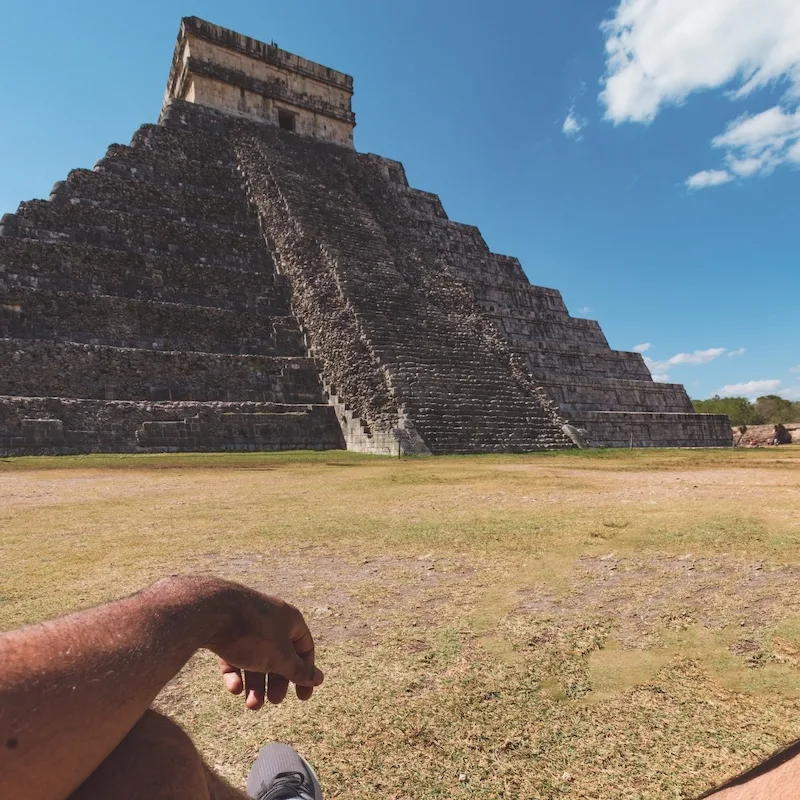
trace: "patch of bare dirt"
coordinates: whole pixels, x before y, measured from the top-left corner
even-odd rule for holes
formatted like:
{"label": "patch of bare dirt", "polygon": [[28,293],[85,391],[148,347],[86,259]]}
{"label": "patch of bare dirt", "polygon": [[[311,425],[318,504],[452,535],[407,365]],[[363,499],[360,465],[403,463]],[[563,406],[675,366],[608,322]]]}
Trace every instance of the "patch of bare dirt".
{"label": "patch of bare dirt", "polygon": [[161,496],[180,491],[187,485],[180,479],[160,476],[157,482],[148,477],[135,477],[124,473],[100,474],[96,471],[82,473],[75,471],[66,475],[50,476],[45,473],[25,472],[0,475],[0,503],[5,510],[14,507],[39,507],[73,503],[113,500],[124,498]]}
{"label": "patch of bare dirt", "polygon": [[291,552],[230,554],[210,553],[196,555],[188,566],[193,572],[214,574],[237,580],[261,591],[277,595],[299,607],[307,619],[317,642],[327,643],[349,639],[375,643],[401,621],[422,631],[440,621],[442,609],[455,592],[471,592],[471,580],[478,570],[463,557],[439,558],[428,553],[415,556],[347,557],[318,546],[308,546]]}
{"label": "patch of bare dirt", "polygon": [[[647,649],[664,645],[660,633],[663,629],[682,630],[696,624],[712,630],[736,626],[748,631],[763,629],[788,616],[800,613],[800,565],[766,565],[760,562],[742,561],[724,557],[696,557],[689,555],[679,557],[621,558],[611,555],[581,558],[577,561],[567,594],[560,597],[541,587],[523,590],[516,614],[532,614],[573,623],[590,618],[604,621],[624,648]],[[746,652],[747,645],[744,641],[739,647],[742,653]]]}
{"label": "patch of bare dirt", "polygon": [[[562,503],[592,495],[592,504],[615,505],[653,505],[678,501],[695,503],[720,500],[746,510],[748,501],[763,502],[765,492],[779,493],[779,505],[800,500],[800,482],[796,472],[757,468],[727,468],[688,470],[602,472],[602,484],[595,486],[586,483],[597,476],[586,470],[558,470],[562,484],[558,488],[533,486],[531,493],[496,492],[484,499],[494,503],[506,500],[529,505]],[[538,470],[538,466],[522,464],[498,466],[498,470],[520,472]]]}

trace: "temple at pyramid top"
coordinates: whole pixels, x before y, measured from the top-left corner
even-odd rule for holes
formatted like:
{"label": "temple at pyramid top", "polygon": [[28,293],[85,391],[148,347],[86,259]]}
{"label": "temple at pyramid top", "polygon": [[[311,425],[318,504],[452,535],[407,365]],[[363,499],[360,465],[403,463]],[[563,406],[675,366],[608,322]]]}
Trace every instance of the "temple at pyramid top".
{"label": "temple at pyramid top", "polygon": [[164,99],[164,106],[177,99],[263,122],[326,142],[352,147],[355,116],[352,111],[353,77],[280,49],[274,44],[267,44],[195,17],[182,18]]}

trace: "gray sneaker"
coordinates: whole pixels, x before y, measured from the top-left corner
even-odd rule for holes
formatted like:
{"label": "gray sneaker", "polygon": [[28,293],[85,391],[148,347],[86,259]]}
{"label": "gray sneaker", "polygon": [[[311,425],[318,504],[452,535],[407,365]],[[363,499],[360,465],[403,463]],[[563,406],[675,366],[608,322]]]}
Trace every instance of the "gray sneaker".
{"label": "gray sneaker", "polygon": [[261,749],[252,767],[248,778],[247,787],[248,796],[253,800],[322,800],[322,792],[315,773],[307,761],[288,745],[280,743],[272,743]]}

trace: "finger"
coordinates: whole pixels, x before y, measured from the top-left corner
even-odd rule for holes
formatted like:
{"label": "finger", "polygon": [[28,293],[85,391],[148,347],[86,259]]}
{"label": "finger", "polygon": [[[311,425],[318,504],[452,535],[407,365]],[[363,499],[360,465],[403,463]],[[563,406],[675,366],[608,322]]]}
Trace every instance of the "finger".
{"label": "finger", "polygon": [[244,675],[246,691],[245,706],[250,710],[258,710],[263,706],[265,695],[265,684],[266,678],[265,673],[249,671],[245,671]]}
{"label": "finger", "polygon": [[[314,669],[312,682],[318,680],[320,683],[323,677],[322,672],[315,668],[314,661],[315,657],[313,639],[312,641],[309,634],[308,640],[300,643],[295,643],[295,648],[306,647],[311,647],[304,652],[298,651],[298,654],[308,669],[309,666]],[[309,686],[301,684],[296,684],[295,688],[296,694],[299,700],[304,701],[309,700],[313,693],[313,685]],[[320,685],[316,682],[315,685]]]}
{"label": "finger", "polygon": [[298,699],[302,701],[306,701],[310,699],[314,691],[313,687],[308,686],[296,685],[295,689]]}
{"label": "finger", "polygon": [[314,687],[320,685],[323,680],[323,673],[313,664],[313,650],[302,657],[291,647],[282,648],[278,662],[280,664],[279,671],[281,675],[297,685],[308,687]]}
{"label": "finger", "polygon": [[[315,648],[313,638],[300,612],[296,610],[298,618],[295,633],[292,637],[292,646],[301,663],[297,664],[297,659],[291,659],[298,670],[297,677],[287,676],[299,687],[313,687],[322,684],[323,676],[321,671],[315,668]],[[310,693],[302,692],[303,696],[301,700],[310,697]]]}
{"label": "finger", "polygon": [[314,664],[315,648],[313,638],[310,631],[305,623],[304,619],[300,615],[300,623],[291,639],[294,650],[304,661]]}
{"label": "finger", "polygon": [[223,681],[226,688],[230,693],[239,695],[242,692],[244,685],[241,674],[241,671],[221,658],[218,659]]}
{"label": "finger", "polygon": [[283,676],[276,673],[269,673],[267,687],[267,698],[271,704],[280,704],[285,698],[288,691],[289,681]]}

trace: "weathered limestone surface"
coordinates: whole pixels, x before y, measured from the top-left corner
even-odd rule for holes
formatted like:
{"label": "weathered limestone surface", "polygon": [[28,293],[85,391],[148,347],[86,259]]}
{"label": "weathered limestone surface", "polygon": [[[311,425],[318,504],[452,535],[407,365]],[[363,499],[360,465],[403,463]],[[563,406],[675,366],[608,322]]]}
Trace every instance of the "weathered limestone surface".
{"label": "weathered limestone surface", "polygon": [[720,415],[685,413],[586,411],[571,415],[574,425],[588,432],[587,446],[622,447],[645,447],[730,446],[730,435],[724,428],[727,417]]}
{"label": "weathered limestone surface", "polygon": [[76,169],[54,187],[49,199],[28,201],[0,220],[0,454],[52,452],[316,448],[343,447],[386,454],[523,451],[578,446],[727,446],[732,441],[726,417],[695,415],[681,385],[654,383],[641,355],[611,350],[597,322],[570,316],[558,291],[531,285],[516,258],[491,253],[477,228],[450,220],[436,195],[409,187],[402,163],[353,150],[352,77],[192,17],[182,22],[159,124],[141,126],[128,146],[113,144],[93,170]]}
{"label": "weathered limestone surface", "polygon": [[350,76],[282,50],[275,45],[261,42],[190,16],[182,20],[164,100],[164,108],[177,98],[276,126],[282,125],[281,115],[294,132],[321,140],[352,147],[355,118],[351,108],[353,80]]}
{"label": "weathered limestone surface", "polygon": [[132,452],[308,449],[340,448],[344,445],[338,426],[331,424],[330,407],[322,405],[283,405],[264,403],[207,403],[195,402],[155,403],[31,397],[0,397],[0,453],[65,454],[79,452]]}
{"label": "weathered limestone surface", "polygon": [[726,417],[718,415],[696,415],[682,385],[654,383],[641,354],[611,350],[597,322],[570,316],[558,290],[530,285],[517,258],[490,253],[477,228],[449,221],[437,196],[408,187],[402,164],[373,156],[366,157],[383,163],[389,191],[404,199],[409,213],[397,216],[408,235],[415,230],[420,237],[434,244],[439,259],[470,288],[476,305],[501,333],[508,346],[523,362],[535,385],[546,393],[567,423],[584,432],[584,438],[593,446],[670,446],[731,446]]}
{"label": "weathered limestone surface", "polygon": [[277,273],[241,184],[233,151],[217,136],[149,125],[137,131],[129,148],[114,144],[93,171],[76,170],[54,187],[49,201],[27,201],[0,223],[0,454],[114,451],[336,448],[345,445],[333,408],[327,404],[314,360],[308,358],[304,337],[290,310],[290,284]]}
{"label": "weathered limestone surface", "polygon": [[[292,280],[297,310],[325,379],[371,429],[385,433],[390,425],[415,431],[433,453],[528,450],[572,446],[561,430],[562,422],[486,317],[480,314],[466,285],[447,267],[436,242],[408,227],[406,206],[388,191],[380,162],[334,146],[302,138],[276,129],[239,123],[230,127],[250,193],[259,211],[280,270]],[[368,364],[374,366],[375,381],[361,383]],[[341,324],[330,325],[333,310],[340,314]],[[382,373],[385,388],[374,385]]]}

